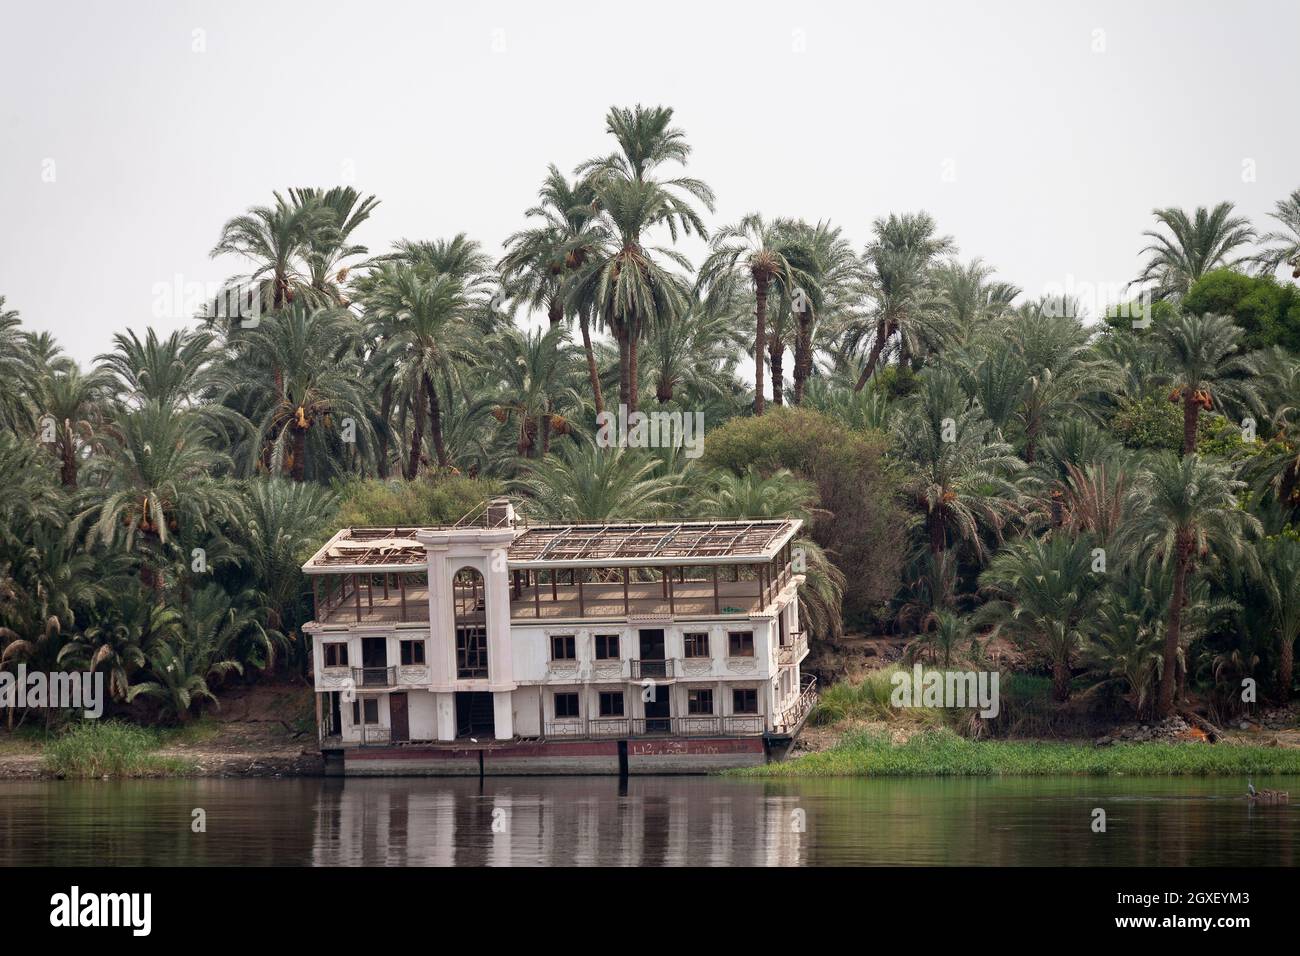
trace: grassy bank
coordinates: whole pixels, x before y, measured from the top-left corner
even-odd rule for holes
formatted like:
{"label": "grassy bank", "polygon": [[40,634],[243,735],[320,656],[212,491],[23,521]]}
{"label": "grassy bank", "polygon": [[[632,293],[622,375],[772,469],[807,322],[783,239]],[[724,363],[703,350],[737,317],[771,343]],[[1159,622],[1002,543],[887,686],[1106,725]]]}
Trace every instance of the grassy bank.
{"label": "grassy bank", "polygon": [[84,721],[73,726],[45,745],[42,756],[44,770],[52,775],[71,778],[179,776],[194,772],[194,762],[185,758],[159,755],[155,753],[163,743],[163,734],[159,731],[112,721]]}
{"label": "grassy bank", "polygon": [[1071,774],[1096,775],[1201,775],[1300,774],[1300,750],[1227,744],[1163,743],[1121,743],[1103,747],[1088,744],[1011,741],[971,741],[945,729],[919,732],[904,743],[894,744],[883,733],[853,733],[829,750],[735,773],[756,776],[901,776],[919,775],[965,776],[1020,775],[1029,776]]}

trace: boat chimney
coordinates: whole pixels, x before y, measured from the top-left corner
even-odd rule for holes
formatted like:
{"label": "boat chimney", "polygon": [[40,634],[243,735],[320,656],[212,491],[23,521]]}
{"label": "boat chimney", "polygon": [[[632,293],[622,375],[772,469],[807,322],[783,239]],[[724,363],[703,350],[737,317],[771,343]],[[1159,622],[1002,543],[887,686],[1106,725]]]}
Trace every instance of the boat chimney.
{"label": "boat chimney", "polygon": [[505,498],[496,498],[488,501],[486,508],[486,524],[487,528],[513,527],[515,522],[515,512],[510,501]]}

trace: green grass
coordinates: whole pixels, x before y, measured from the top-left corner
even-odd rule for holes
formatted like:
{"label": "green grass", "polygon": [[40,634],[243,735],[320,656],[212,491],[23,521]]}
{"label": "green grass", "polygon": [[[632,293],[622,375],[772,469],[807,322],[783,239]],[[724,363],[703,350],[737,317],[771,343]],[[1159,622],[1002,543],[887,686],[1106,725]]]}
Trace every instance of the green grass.
{"label": "green grass", "polygon": [[902,744],[894,744],[879,733],[852,733],[830,750],[760,767],[733,771],[744,776],[840,776],[1151,775],[1197,775],[1300,774],[1300,750],[1227,744],[1171,743],[1122,743],[1104,747],[1071,743],[1004,741],[971,741],[943,728],[921,732]]}
{"label": "green grass", "polygon": [[69,728],[46,745],[43,755],[44,768],[55,776],[74,778],[175,776],[193,772],[195,765],[190,760],[159,756],[154,753],[163,741],[158,731],[112,721],[84,721]]}

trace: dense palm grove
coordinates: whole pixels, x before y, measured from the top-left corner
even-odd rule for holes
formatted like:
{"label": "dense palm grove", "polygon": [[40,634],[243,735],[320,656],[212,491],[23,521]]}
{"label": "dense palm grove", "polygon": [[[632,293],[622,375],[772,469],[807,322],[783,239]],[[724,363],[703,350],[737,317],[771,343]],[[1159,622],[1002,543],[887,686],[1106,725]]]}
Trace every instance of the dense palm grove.
{"label": "dense palm grove", "polygon": [[[913,633],[913,653],[941,664],[988,662],[995,645],[1014,644],[1028,669],[1050,677],[1056,700],[1099,693],[1118,716],[1166,714],[1199,693],[1222,715],[1242,707],[1242,679],[1257,680],[1261,699],[1289,697],[1300,617],[1300,289],[1300,189],[1276,206],[1272,231],[1259,231],[1224,202],[1210,210],[1159,209],[1133,288],[1136,307],[1092,317],[1067,297],[1031,298],[960,249],[925,212],[877,218],[865,249],[854,249],[835,223],[749,215],[733,225],[713,225],[714,190],[688,174],[690,146],[667,108],[610,110],[611,153],[563,170],[552,165],[499,262],[467,235],[403,241],[377,253],[357,241],[378,201],[348,188],[294,189],[225,223],[212,252],[249,263],[238,282],[260,298],[257,323],[202,317],[185,333],[125,332],[86,370],[0,305],[0,483],[0,657],[5,668],[104,670],[115,701],[167,719],[186,719],[232,682],[305,673],[308,650],[298,630],[311,611],[299,564],[338,525],[451,522],[491,493],[517,494],[535,521],[792,515],[807,518],[805,616],[815,638],[834,643],[848,627]],[[675,448],[604,447],[595,440],[597,413],[617,407],[704,413],[708,435],[702,459]],[[698,268],[680,250],[688,235],[710,243]],[[544,313],[533,332],[514,320]]]}

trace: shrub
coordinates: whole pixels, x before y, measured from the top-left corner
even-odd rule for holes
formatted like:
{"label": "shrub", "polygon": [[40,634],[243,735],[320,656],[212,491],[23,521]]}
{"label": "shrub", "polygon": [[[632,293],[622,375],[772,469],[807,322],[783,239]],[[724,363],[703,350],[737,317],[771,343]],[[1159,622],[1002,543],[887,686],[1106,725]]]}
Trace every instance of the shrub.
{"label": "shrub", "polygon": [[806,408],[772,408],[763,416],[736,418],[708,434],[701,464],[743,474],[751,465],[765,475],[784,468],[814,483],[822,511],[812,519],[810,536],[826,549],[837,566],[847,571],[844,611],[851,616],[892,595],[897,591],[906,544],[906,517],[897,496],[900,479],[886,458],[888,438],[880,432],[848,428],[825,414]]}
{"label": "shrub", "polygon": [[74,725],[46,746],[43,756],[45,769],[56,776],[79,778],[161,776],[181,774],[193,770],[192,763],[183,759],[160,757],[152,752],[159,747],[160,737],[156,731],[115,721],[88,720]]}

